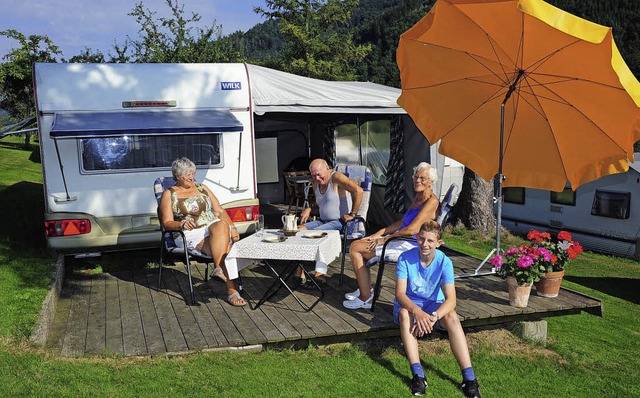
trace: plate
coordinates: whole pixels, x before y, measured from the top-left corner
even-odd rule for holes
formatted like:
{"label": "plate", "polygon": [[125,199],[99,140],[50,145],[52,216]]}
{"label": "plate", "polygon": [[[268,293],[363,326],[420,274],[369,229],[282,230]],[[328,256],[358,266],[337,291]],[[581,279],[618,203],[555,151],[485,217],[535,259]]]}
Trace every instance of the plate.
{"label": "plate", "polygon": [[295,236],[299,230],[280,230],[285,234],[283,235],[290,236]]}
{"label": "plate", "polygon": [[321,238],[325,236],[327,236],[327,232],[308,232],[302,235],[302,236],[306,238]]}
{"label": "plate", "polygon": [[287,238],[283,236],[269,236],[262,239],[263,242],[272,243],[277,243],[285,241]]}

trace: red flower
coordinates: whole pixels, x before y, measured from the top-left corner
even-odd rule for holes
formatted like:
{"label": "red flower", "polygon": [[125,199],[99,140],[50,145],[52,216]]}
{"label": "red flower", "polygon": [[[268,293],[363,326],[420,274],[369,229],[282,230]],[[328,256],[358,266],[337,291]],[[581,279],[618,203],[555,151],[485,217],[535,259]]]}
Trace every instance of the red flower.
{"label": "red flower", "polygon": [[570,233],[569,233],[565,231],[560,231],[557,236],[558,240],[565,240],[571,242],[573,242]]}
{"label": "red flower", "polygon": [[539,231],[535,230],[531,230],[527,235],[527,239],[536,243],[540,243],[542,241],[541,234]]}

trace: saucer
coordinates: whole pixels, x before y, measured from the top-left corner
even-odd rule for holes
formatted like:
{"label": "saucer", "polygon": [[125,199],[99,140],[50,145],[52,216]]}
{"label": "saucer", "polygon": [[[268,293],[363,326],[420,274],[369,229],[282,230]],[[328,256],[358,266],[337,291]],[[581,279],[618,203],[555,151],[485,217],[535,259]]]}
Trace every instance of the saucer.
{"label": "saucer", "polygon": [[283,236],[269,236],[262,239],[263,242],[273,243],[277,243],[285,241],[287,238]]}
{"label": "saucer", "polygon": [[321,238],[325,236],[327,236],[327,232],[307,232],[302,235],[302,236],[306,238]]}

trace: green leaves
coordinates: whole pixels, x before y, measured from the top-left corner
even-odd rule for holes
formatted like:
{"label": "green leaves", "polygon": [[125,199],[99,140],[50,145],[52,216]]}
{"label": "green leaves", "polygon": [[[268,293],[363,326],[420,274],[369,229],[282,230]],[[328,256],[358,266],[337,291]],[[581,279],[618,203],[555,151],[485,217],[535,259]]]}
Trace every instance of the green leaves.
{"label": "green leaves", "polygon": [[277,68],[284,71],[304,76],[327,80],[357,80],[356,67],[371,51],[371,44],[356,44],[353,39],[353,34],[350,28],[351,12],[359,2],[355,0],[329,0],[325,1],[311,0],[266,0],[266,8],[256,7],[254,11],[268,18],[278,20],[278,28],[285,41],[285,47],[279,58]]}

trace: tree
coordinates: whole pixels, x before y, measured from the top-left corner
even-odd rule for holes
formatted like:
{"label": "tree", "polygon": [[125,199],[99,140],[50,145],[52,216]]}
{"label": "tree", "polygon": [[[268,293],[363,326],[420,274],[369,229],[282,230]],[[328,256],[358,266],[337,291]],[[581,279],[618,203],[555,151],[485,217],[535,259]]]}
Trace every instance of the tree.
{"label": "tree", "polygon": [[[32,90],[32,67],[35,62],[57,62],[56,55],[62,55],[59,49],[47,36],[34,35],[26,36],[14,29],[1,31],[0,35],[18,41],[20,47],[12,50],[2,58],[7,62],[0,64],[0,108],[4,109],[13,117],[19,120],[26,119],[35,115],[35,103]],[[25,133],[25,147],[29,149],[31,133]]]}
{"label": "tree", "polygon": [[[241,61],[239,52],[233,49],[228,41],[220,41],[222,29],[221,25],[216,25],[214,19],[212,27],[196,28],[189,26],[200,21],[202,16],[192,12],[190,17],[185,16],[184,6],[180,4],[179,0],[165,0],[166,5],[170,8],[171,17],[157,17],[157,12],[145,8],[142,2],[138,3],[128,15],[136,18],[136,22],[140,25],[139,33],[141,38],[134,40],[128,39],[123,47],[115,46],[116,55],[114,59],[119,62],[178,63],[223,62],[236,62]],[[193,36],[192,32],[195,28],[197,33]],[[127,55],[128,49],[132,51],[131,55]]]}
{"label": "tree", "polygon": [[351,32],[349,28],[352,10],[357,4],[359,0],[265,0],[266,8],[258,7],[253,8],[255,12],[270,19],[278,19],[279,29],[285,41],[285,47],[276,66],[278,69],[304,76],[328,80],[356,80],[355,69],[358,63],[362,61],[371,50],[371,44],[356,45],[353,40]]}
{"label": "tree", "polygon": [[85,47],[79,54],[72,57],[68,62],[75,63],[105,63],[105,57],[103,53],[99,50],[94,52],[89,48]]}

